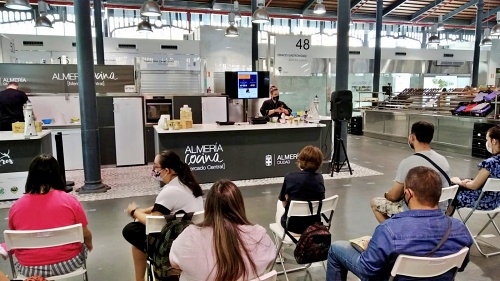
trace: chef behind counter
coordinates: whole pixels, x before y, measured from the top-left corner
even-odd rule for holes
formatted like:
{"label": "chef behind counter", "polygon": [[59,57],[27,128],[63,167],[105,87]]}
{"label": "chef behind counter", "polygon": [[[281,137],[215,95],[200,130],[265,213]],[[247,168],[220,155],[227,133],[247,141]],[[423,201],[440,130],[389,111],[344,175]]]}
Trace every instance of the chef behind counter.
{"label": "chef behind counter", "polygon": [[0,131],[12,131],[12,123],[19,122],[25,122],[24,118],[23,107],[29,100],[25,92],[19,90],[19,86],[17,82],[10,82],[7,86],[6,90],[0,92]]}

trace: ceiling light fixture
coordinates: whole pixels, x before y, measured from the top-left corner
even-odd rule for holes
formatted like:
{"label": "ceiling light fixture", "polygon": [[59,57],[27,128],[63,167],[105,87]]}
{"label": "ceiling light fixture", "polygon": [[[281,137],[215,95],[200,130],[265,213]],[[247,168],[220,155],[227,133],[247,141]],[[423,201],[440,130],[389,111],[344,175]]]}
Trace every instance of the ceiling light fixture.
{"label": "ceiling light fixture", "polygon": [[235,17],[235,21],[240,21],[241,19],[241,14],[239,10],[239,3],[238,1],[234,1],[233,6]]}
{"label": "ceiling light fixture", "polygon": [[443,31],[445,30],[445,26],[443,22],[443,17],[441,14],[438,18],[437,31]]}
{"label": "ceiling light fixture", "polygon": [[428,45],[435,46],[439,45],[441,43],[440,41],[439,34],[437,31],[437,23],[430,28],[430,33],[432,34],[428,39]]}
{"label": "ceiling light fixture", "polygon": [[35,21],[35,27],[38,28],[53,28],[52,23],[45,15],[40,15]]}
{"label": "ceiling light fixture", "polygon": [[485,38],[481,41],[481,45],[484,46],[492,46],[493,44],[492,40],[489,38]]}
{"label": "ceiling light fixture", "polygon": [[500,12],[497,12],[497,17],[496,15],[497,23],[491,30],[490,36],[491,35],[498,36],[500,35]]}
{"label": "ceiling light fixture", "polygon": [[149,32],[153,32],[153,30],[151,24],[145,19],[143,19],[137,26],[137,32],[145,33]]}
{"label": "ceiling light fixture", "polygon": [[47,5],[44,1],[40,0],[38,1],[38,5],[39,15],[36,19],[35,22],[35,27],[38,28],[53,28],[51,20],[47,17],[46,12],[47,14]]}
{"label": "ceiling light fixture", "polygon": [[5,7],[9,9],[18,10],[31,10],[32,8],[28,0],[7,0],[5,4]]}
{"label": "ceiling light fixture", "polygon": [[160,7],[155,1],[151,0],[146,0],[141,7],[140,12],[141,16],[152,17],[157,17],[161,16],[161,11]]}
{"label": "ceiling light fixture", "polygon": [[481,46],[492,46],[493,42],[492,41],[489,37],[490,33],[490,29],[488,28],[487,27],[484,31],[484,37],[481,42]]}
{"label": "ceiling light fixture", "polygon": [[313,13],[316,14],[322,14],[326,13],[326,9],[324,4],[321,3],[324,1],[320,0],[317,0],[317,4],[315,5]]}
{"label": "ceiling light fixture", "polygon": [[264,24],[269,22],[270,21],[268,12],[265,9],[265,0],[257,0],[257,5],[258,9],[253,13],[252,18],[252,23]]}
{"label": "ceiling light fixture", "polygon": [[229,15],[229,22],[230,26],[226,28],[225,35],[227,37],[238,37],[239,35],[238,29],[234,26],[235,22],[235,15],[232,11]]}

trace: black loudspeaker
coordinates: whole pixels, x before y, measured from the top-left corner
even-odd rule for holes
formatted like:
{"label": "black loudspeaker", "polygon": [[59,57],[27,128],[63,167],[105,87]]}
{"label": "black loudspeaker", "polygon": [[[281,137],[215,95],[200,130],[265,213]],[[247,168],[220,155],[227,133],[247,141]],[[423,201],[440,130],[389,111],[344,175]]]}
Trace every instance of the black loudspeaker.
{"label": "black loudspeaker", "polygon": [[331,95],[331,116],[332,120],[349,120],[352,116],[352,110],[353,106],[352,99],[352,92],[349,90],[342,90],[338,91],[334,91]]}

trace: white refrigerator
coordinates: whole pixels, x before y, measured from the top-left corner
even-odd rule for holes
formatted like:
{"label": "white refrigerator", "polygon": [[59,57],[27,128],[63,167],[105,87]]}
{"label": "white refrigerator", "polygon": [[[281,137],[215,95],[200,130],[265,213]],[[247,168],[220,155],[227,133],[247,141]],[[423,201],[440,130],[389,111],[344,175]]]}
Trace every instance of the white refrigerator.
{"label": "white refrigerator", "polygon": [[113,98],[114,110],[115,133],[116,149],[116,160],[117,166],[140,165],[145,164],[144,133],[143,106],[142,98],[138,97],[125,97],[121,98]]}

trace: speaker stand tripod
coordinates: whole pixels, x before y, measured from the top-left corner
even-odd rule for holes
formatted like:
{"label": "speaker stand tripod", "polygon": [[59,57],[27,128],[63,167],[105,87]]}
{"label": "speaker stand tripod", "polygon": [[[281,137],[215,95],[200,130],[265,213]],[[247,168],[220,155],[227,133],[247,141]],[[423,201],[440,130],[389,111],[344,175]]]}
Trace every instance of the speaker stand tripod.
{"label": "speaker stand tripod", "polygon": [[[331,170],[331,177],[333,177],[334,172],[339,173],[343,166],[347,163],[348,168],[351,176],[353,174],[347,154],[347,152],[345,146],[344,141],[341,137],[341,121],[336,120],[334,121],[335,127],[334,131],[335,139],[334,146],[334,150],[330,164]],[[345,157],[344,161],[340,161],[341,150],[340,152],[341,147]]]}

